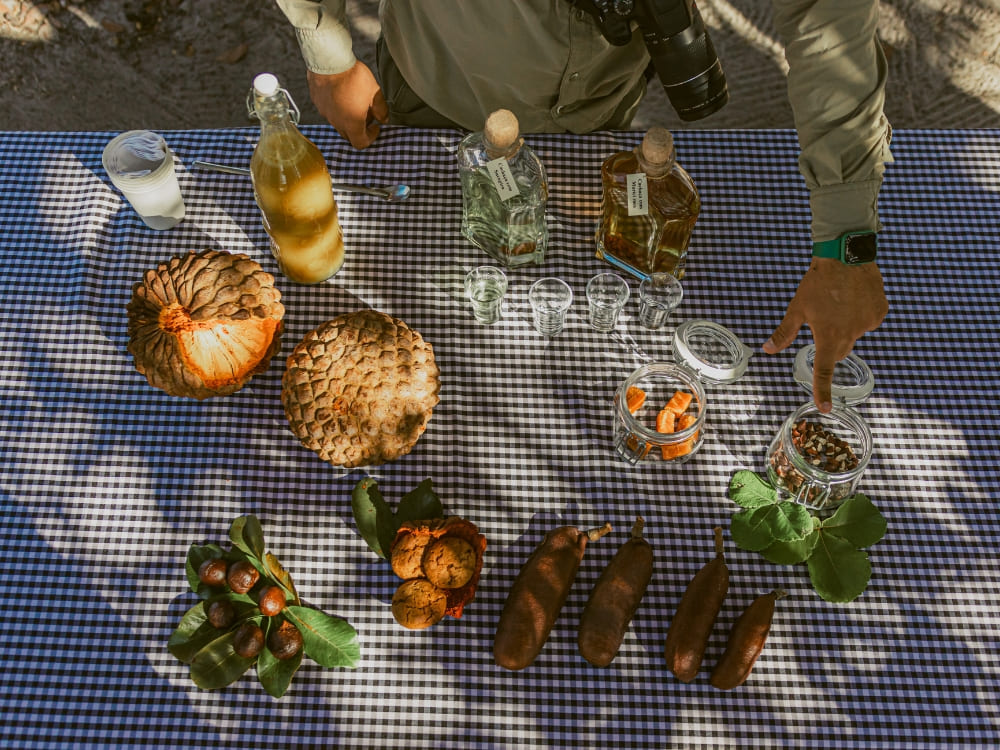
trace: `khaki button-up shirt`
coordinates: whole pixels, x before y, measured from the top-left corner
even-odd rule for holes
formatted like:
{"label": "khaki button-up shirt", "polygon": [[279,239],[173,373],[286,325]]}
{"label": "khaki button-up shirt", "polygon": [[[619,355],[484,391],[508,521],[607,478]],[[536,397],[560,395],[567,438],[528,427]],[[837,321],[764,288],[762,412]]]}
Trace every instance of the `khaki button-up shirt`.
{"label": "khaki button-up shirt", "polygon": [[[588,132],[604,127],[622,112],[634,113],[644,89],[643,74],[649,59],[639,32],[623,47],[610,46],[591,17],[564,0],[518,0],[514,2],[477,2],[473,0],[381,0],[379,13],[386,45],[404,78],[417,96],[446,118],[470,130],[480,129],[489,113],[504,106],[516,113],[523,132]],[[799,167],[810,193],[813,240],[831,239],[847,231],[878,230],[877,198],[889,152],[890,128],[882,113],[887,62],[875,37],[878,15],[878,0],[772,0],[789,67],[788,90],[801,148]],[[343,0],[276,0],[294,27],[307,68],[321,74],[342,73],[355,63]]]}

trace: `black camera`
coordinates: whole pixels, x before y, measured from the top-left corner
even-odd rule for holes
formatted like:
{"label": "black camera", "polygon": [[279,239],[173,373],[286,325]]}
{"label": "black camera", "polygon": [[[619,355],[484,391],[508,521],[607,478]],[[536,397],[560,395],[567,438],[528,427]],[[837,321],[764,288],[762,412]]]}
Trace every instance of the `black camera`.
{"label": "black camera", "polygon": [[722,67],[694,0],[577,0],[576,5],[594,17],[604,37],[613,45],[624,46],[632,39],[631,21],[635,21],[642,34],[654,68],[672,105],[682,120],[691,121],[703,118],[721,109],[728,101],[728,89]]}

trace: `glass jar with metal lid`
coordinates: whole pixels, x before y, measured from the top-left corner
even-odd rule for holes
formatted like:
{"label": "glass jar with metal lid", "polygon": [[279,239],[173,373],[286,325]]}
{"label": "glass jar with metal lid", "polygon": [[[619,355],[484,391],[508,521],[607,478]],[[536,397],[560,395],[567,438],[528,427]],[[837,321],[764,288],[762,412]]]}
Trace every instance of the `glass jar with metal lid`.
{"label": "glass jar with metal lid", "polygon": [[[874,386],[874,376],[866,363],[853,353],[835,365],[832,393],[833,407],[829,413],[821,413],[812,401],[802,405],[785,420],[768,448],[766,460],[768,478],[783,499],[790,499],[814,510],[830,513],[854,494],[872,455],[873,439],[868,425],[854,407],[867,399]],[[808,392],[812,394],[812,375],[815,347],[810,345],[801,349],[796,357],[794,373],[795,380]]]}
{"label": "glass jar with metal lid", "polygon": [[684,463],[696,454],[703,443],[708,402],[706,386],[733,383],[743,375],[752,352],[729,329],[708,320],[689,320],[676,327],[673,339],[673,362],[655,362],[642,365],[632,372],[617,389],[614,399],[613,444],[619,456],[633,465],[641,462]]}

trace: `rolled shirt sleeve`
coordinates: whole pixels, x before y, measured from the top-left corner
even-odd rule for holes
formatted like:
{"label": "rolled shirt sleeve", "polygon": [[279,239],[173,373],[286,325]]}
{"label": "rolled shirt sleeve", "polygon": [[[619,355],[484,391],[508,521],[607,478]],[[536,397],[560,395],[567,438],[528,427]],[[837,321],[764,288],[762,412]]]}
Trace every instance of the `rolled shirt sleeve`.
{"label": "rolled shirt sleeve", "polygon": [[778,30],[783,39],[789,68],[788,91],[800,145],[799,167],[810,193],[813,240],[820,241],[835,238],[847,231],[880,229],[877,204],[885,163],[892,161],[890,150],[891,129],[883,113],[887,64],[876,34],[878,18],[878,0],[773,0]]}
{"label": "rolled shirt sleeve", "polygon": [[354,66],[356,59],[346,15],[346,0],[275,0],[294,28],[307,70],[321,74],[332,74],[344,72]]}

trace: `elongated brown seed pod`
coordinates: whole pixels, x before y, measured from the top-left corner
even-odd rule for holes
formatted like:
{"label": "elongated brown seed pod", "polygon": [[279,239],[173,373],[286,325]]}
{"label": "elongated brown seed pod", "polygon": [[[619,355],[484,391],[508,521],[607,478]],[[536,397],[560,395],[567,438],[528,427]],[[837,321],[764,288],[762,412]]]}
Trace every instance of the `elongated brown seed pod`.
{"label": "elongated brown seed pod", "polygon": [[588,542],[597,540],[612,529],[609,523],[586,532],[571,526],[559,527],[550,531],[522,567],[510,590],[496,630],[494,646],[494,657],[497,665],[512,670],[520,670],[532,664],[546,641],[571,588]]}
{"label": "elongated brown seed pod", "polygon": [[683,682],[689,682],[694,679],[700,667],[712,627],[728,590],[729,572],[724,559],[721,527],[716,527],[714,531],[716,556],[699,570],[685,590],[669,628],[665,646],[665,658],[669,669]]}
{"label": "elongated brown seed pod", "polygon": [[756,598],[741,615],[731,630],[725,651],[712,673],[710,681],[713,686],[722,690],[730,690],[745,682],[764,647],[772,622],[776,601],[785,595],[784,591],[776,590]]}
{"label": "elongated brown seed pod", "polygon": [[578,647],[581,654],[591,664],[600,667],[608,666],[618,653],[626,631],[645,592],[653,572],[653,554],[651,546],[642,536],[644,521],[640,516],[632,527],[631,538],[621,546],[596,583],[581,617],[578,633]]}

